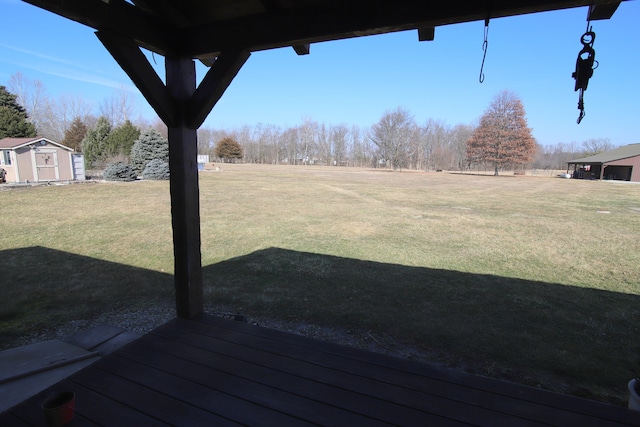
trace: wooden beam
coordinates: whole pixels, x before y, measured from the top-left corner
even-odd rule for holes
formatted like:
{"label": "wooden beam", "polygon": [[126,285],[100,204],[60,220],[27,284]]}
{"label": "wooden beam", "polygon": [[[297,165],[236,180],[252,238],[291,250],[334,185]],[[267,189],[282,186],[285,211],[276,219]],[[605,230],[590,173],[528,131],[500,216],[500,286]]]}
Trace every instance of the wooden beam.
{"label": "wooden beam", "polygon": [[308,44],[298,45],[296,45],[292,46],[295,52],[299,55],[308,55],[310,52],[310,44],[306,43]]}
{"label": "wooden beam", "polygon": [[131,0],[135,5],[148,13],[160,16],[167,20],[176,28],[184,28],[192,25],[191,21],[187,18],[177,6],[175,2],[164,0]]}
{"label": "wooden beam", "polygon": [[188,112],[186,125],[194,129],[198,129],[210,112],[213,107],[219,100],[246,61],[251,56],[249,52],[241,50],[242,51],[224,52],[218,57],[210,68],[192,97],[189,101]]}
{"label": "wooden beam", "polygon": [[[387,1],[377,0],[355,1],[333,0],[317,3],[305,8],[294,8],[271,11],[265,14],[255,14],[237,18],[230,21],[219,21],[187,29],[180,34],[184,55],[194,57],[216,55],[223,51],[243,49],[254,51],[355,37],[438,26],[486,19],[488,11],[486,1],[461,1],[439,0],[427,1],[403,0]],[[520,2],[509,0],[492,0],[490,18],[494,18],[585,6],[617,3],[621,0],[543,0]]]}
{"label": "wooden beam", "polygon": [[165,124],[169,126],[177,124],[177,114],[174,103],[164,84],[139,48],[134,41],[114,33],[105,31],[98,31],[96,35],[118,63],[131,79]]}
{"label": "wooden beam", "polygon": [[174,31],[167,23],[147,14],[142,8],[136,7],[122,0],[111,0],[107,2],[100,0],[22,0],[28,3],[98,30],[108,29],[113,32],[124,35],[128,38],[133,39],[141,46],[162,55],[166,55],[176,51]]}
{"label": "wooden beam", "polygon": [[197,130],[187,125],[189,113],[188,104],[196,89],[196,77],[194,61],[189,58],[169,56],[165,60],[167,88],[177,105],[179,118],[177,123],[168,126],[171,206],[174,249],[176,305],[177,316],[183,318],[193,318],[202,313],[203,309],[199,199],[199,190],[197,164]]}
{"label": "wooden beam", "polygon": [[435,28],[433,27],[428,27],[424,28],[420,28],[418,29],[419,41],[433,41],[435,37]]}
{"label": "wooden beam", "polygon": [[588,14],[587,20],[601,20],[610,19],[613,15],[619,6],[620,2],[608,4],[597,4],[590,6]]}

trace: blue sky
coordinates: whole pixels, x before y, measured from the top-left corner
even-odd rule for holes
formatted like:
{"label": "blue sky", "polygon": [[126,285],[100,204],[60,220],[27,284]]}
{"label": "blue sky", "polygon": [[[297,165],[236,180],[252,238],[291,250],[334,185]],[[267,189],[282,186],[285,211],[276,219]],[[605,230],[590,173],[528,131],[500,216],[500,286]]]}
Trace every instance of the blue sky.
{"label": "blue sky", "polygon": [[[343,124],[367,127],[377,122],[385,111],[401,107],[411,111],[419,125],[433,118],[450,125],[476,123],[496,93],[506,89],[515,92],[523,102],[534,137],[542,144],[580,142],[592,138],[609,138],[615,146],[640,142],[640,53],[634,43],[637,38],[634,29],[640,22],[640,1],[622,3],[611,20],[591,22],[596,35],[594,47],[599,64],[585,94],[586,116],[580,125],[576,124],[578,95],[571,77],[581,45],[580,38],[586,27],[586,8],[582,8],[491,20],[489,28],[489,41],[482,85],[478,80],[482,60],[483,22],[437,27],[434,42],[419,42],[415,31],[314,44],[310,55],[297,56],[291,48],[253,53],[205,123],[206,127],[227,129],[261,123],[285,127],[298,125],[305,119],[331,124]],[[20,72],[27,78],[41,80],[50,96],[79,95],[94,104],[97,112],[101,102],[123,88],[136,94],[138,114],[152,120],[155,114],[89,28],[17,0],[0,0],[0,84],[6,85],[12,74]],[[156,57],[157,67],[162,73],[162,58]],[[204,67],[198,67],[199,77],[205,73]]]}

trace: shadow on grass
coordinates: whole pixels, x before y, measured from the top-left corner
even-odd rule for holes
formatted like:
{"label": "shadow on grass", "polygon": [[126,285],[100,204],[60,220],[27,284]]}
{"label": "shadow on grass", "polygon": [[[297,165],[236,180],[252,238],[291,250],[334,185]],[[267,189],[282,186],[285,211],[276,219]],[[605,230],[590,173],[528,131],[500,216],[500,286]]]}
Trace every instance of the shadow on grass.
{"label": "shadow on grass", "polygon": [[[626,382],[640,370],[640,296],[490,275],[381,263],[273,248],[269,248],[204,267],[205,305],[226,306],[248,316],[311,323],[366,333],[416,347],[440,359],[435,362],[468,367],[470,371],[615,403],[623,403]],[[17,337],[79,319],[94,319],[102,313],[120,309],[136,309],[173,299],[173,275],[41,247],[0,250],[0,349]]]}
{"label": "shadow on grass", "polygon": [[0,345],[0,349],[11,347],[16,338],[46,329],[54,328],[72,320],[91,320],[103,313],[126,308],[150,306],[161,299],[167,300],[173,297],[173,275],[125,265],[43,247],[32,247],[0,251]]}
{"label": "shadow on grass", "polygon": [[536,385],[551,381],[555,390],[618,403],[624,398],[626,382],[640,370],[640,296],[506,277],[381,263],[270,248],[205,267],[205,300],[229,305],[247,313],[286,320],[299,320],[361,331],[370,331],[442,356],[441,362],[470,367],[476,372]]}

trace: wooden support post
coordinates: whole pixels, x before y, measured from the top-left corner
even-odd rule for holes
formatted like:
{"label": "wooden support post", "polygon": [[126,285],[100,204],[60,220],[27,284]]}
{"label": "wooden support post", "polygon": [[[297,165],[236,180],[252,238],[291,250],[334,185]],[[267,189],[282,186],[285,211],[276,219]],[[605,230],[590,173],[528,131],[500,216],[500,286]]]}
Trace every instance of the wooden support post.
{"label": "wooden support post", "polygon": [[198,88],[194,62],[191,58],[178,55],[165,56],[166,86],[162,82],[138,47],[135,41],[110,32],[101,31],[96,34],[136,85],[168,127],[171,206],[174,249],[176,304],[177,317],[194,318],[203,312],[203,295],[199,201],[199,189],[197,165],[197,130],[251,54],[243,50],[222,52],[214,62]]}
{"label": "wooden support post", "polygon": [[175,57],[167,57],[165,61],[166,71],[166,87],[175,101],[178,113],[177,124],[168,126],[169,146],[169,162],[171,174],[170,187],[175,266],[175,283],[177,316],[183,318],[192,318],[202,313],[203,307],[203,299],[199,202],[199,190],[197,164],[197,130],[186,126],[189,101],[196,89],[196,77],[194,61],[189,58]]}

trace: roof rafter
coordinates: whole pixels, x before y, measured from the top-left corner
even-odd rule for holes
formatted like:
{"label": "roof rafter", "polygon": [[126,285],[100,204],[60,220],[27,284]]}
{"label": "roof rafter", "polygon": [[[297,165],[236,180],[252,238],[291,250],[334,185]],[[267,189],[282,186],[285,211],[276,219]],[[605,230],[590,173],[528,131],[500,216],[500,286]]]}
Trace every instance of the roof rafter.
{"label": "roof rafter", "polygon": [[[188,29],[180,34],[181,42],[186,54],[194,57],[215,55],[221,51],[241,49],[252,51],[289,46],[297,46],[317,42],[422,28],[432,28],[436,26],[530,13],[591,5],[608,5],[620,3],[620,0],[542,0],[523,2],[516,2],[512,0],[493,0],[489,11],[486,2],[457,0],[446,0],[423,2],[412,0],[397,0],[393,2],[374,0],[345,2],[341,0],[332,0],[301,8],[276,9],[261,15],[252,15]],[[361,13],[364,7],[368,10],[366,14]]]}
{"label": "roof rafter", "polygon": [[22,0],[28,3],[98,30],[108,30],[135,40],[138,45],[161,55],[166,55],[176,50],[173,34],[172,26],[166,22],[146,12],[141,8],[132,5],[122,0],[111,0],[107,2],[100,0]]}

